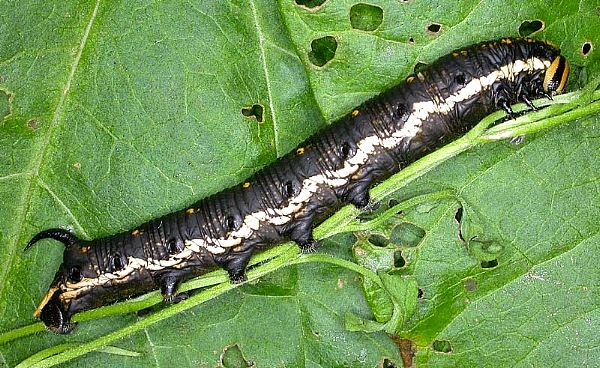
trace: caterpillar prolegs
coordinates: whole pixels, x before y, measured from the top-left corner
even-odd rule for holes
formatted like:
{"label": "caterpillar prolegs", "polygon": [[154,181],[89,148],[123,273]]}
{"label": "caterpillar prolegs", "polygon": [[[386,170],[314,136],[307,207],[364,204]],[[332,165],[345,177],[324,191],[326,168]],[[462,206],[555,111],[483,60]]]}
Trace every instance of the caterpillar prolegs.
{"label": "caterpillar prolegs", "polygon": [[312,229],[340,206],[349,203],[364,208],[369,202],[369,189],[373,183],[385,179],[434,149],[463,134],[489,113],[501,109],[512,115],[511,105],[522,101],[533,109],[532,99],[551,96],[563,92],[569,71],[568,63],[557,48],[545,42],[529,39],[503,39],[478,44],[450,53],[391,89],[367,101],[243,183],[201,200],[188,208],[142,224],[134,230],[91,241],[81,240],[67,230],[53,229],[40,232],[31,239],[26,248],[45,238],[56,239],[65,245],[63,261],[47,293],[34,314],[56,333],[69,333],[75,325],[69,321],[74,313],[158,288],[160,288],[166,301],[175,302],[181,297],[176,293],[178,282],[223,266],[228,272],[233,283],[245,280],[245,269],[252,254],[287,239],[295,241],[305,250],[314,248]]}

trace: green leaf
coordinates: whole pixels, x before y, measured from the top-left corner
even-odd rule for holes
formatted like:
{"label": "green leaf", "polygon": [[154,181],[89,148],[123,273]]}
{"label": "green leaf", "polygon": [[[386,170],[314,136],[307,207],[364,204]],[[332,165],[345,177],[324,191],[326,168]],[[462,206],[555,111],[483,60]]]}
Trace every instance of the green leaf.
{"label": "green leaf", "polygon": [[[394,339],[382,332],[370,334],[345,330],[344,317],[348,312],[364,320],[374,318],[361,291],[359,273],[329,264],[302,264],[272,273],[251,285],[235,289],[223,286],[207,301],[190,309],[182,308],[173,316],[129,333],[127,329],[169,309],[155,308],[150,316],[138,317],[131,313],[81,322],[72,336],[56,336],[44,331],[14,340],[20,326],[36,332],[32,313],[60,264],[62,248],[48,241],[23,254],[24,245],[37,231],[51,227],[69,227],[82,237],[93,238],[118,232],[187,205],[238,182],[292,148],[329,122],[409,75],[418,62],[428,63],[456,48],[489,39],[517,35],[522,22],[543,21],[544,30],[533,35],[559,44],[572,66],[571,89],[581,88],[600,73],[597,3],[592,2],[518,1],[465,1],[435,4],[422,1],[378,1],[370,5],[383,9],[382,23],[370,31],[377,17],[362,18],[359,29],[352,28],[350,13],[357,1],[329,0],[321,4],[311,1],[153,2],[0,1],[0,202],[0,332],[12,333],[0,346],[0,366],[13,366],[40,351],[34,358],[73,355],[77,366],[217,366],[225,347],[237,346],[245,360],[260,366],[339,366],[372,367],[389,360],[400,366],[402,359]],[[598,243],[599,115],[528,136],[519,146],[502,141],[474,148],[452,158],[393,195],[399,201],[448,189],[476,211],[489,239],[497,239],[503,248],[495,267],[487,268],[461,243],[454,217],[459,205],[454,198],[437,198],[423,212],[414,207],[403,210],[406,221],[425,231],[425,235],[410,251],[404,271],[415,279],[422,292],[413,315],[398,333],[416,346],[418,366],[585,366],[600,361]],[[326,242],[321,251],[349,260],[352,236],[341,235]],[[119,338],[106,342],[122,351],[141,353],[138,357],[76,351],[87,344],[102,345],[115,330]],[[331,36],[338,46],[323,48],[325,65],[311,63],[312,41]],[[580,51],[585,41],[595,46],[585,57]],[[63,348],[74,341],[81,345],[68,350]]]}

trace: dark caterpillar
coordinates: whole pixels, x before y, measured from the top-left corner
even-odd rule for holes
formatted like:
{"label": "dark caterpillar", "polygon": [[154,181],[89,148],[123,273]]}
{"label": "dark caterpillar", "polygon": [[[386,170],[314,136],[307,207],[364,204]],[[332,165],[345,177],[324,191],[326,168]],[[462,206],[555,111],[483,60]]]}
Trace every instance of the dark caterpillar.
{"label": "dark caterpillar", "polygon": [[48,292],[34,314],[53,332],[68,333],[74,327],[69,318],[75,313],[160,287],[166,301],[175,302],[181,298],[176,292],[178,282],[223,266],[228,272],[233,283],[245,280],[245,268],[252,254],[287,239],[292,239],[305,250],[313,249],[312,228],[346,202],[362,208],[369,203],[368,190],[373,183],[388,177],[434,149],[464,133],[492,111],[502,109],[512,116],[511,104],[521,101],[534,108],[531,99],[561,93],[569,73],[568,63],[557,48],[545,42],[528,39],[504,39],[499,41],[483,43],[456,51],[439,59],[426,70],[409,77],[399,85],[366,102],[245,182],[200,201],[189,208],[145,223],[133,231],[91,241],[81,240],[67,230],[53,229],[40,232],[28,244],[26,249],[41,239],[51,238],[66,244],[63,261]]}

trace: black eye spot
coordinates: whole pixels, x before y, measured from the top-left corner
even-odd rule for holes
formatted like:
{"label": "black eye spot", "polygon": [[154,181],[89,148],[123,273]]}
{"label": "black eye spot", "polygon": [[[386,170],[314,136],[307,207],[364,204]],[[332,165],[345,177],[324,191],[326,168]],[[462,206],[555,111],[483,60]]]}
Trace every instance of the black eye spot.
{"label": "black eye spot", "polygon": [[464,85],[466,81],[465,75],[463,74],[459,74],[454,77],[456,84]]}
{"label": "black eye spot", "polygon": [[586,57],[591,51],[593,47],[591,42],[584,42],[582,46],[580,52],[583,57]]}
{"label": "black eye spot", "polygon": [[308,58],[313,65],[321,67],[328,63],[328,62],[334,58],[337,48],[337,42],[334,37],[330,36],[326,36],[321,38],[316,39],[311,42],[311,50],[308,54]]}
{"label": "black eye spot", "polygon": [[522,37],[526,37],[538,32],[544,28],[544,24],[542,21],[538,20],[534,20],[532,21],[523,21],[519,27],[519,35]]}
{"label": "black eye spot", "polygon": [[119,271],[123,269],[124,267],[120,254],[116,253],[112,258],[113,268],[114,271]]}
{"label": "black eye spot", "polygon": [[173,238],[167,241],[167,249],[170,255],[176,254],[180,251],[179,250],[177,246],[177,240]]}
{"label": "black eye spot", "polygon": [[76,266],[75,266],[71,268],[69,272],[69,281],[73,283],[77,283],[81,281],[82,277],[80,268]]}
{"label": "black eye spot", "polygon": [[284,193],[287,198],[290,198],[294,196],[295,192],[293,183],[291,181],[287,181],[284,185]]}
{"label": "black eye spot", "polygon": [[403,104],[399,104],[396,108],[396,114],[397,118],[400,118],[404,116],[407,112],[407,107]]}
{"label": "black eye spot", "polygon": [[228,231],[234,231],[236,228],[236,222],[234,216],[228,216],[225,218],[225,222],[227,230]]}
{"label": "black eye spot", "polygon": [[340,150],[340,158],[343,160],[347,159],[349,156],[351,152],[351,147],[349,143],[347,142],[345,142],[341,145]]}

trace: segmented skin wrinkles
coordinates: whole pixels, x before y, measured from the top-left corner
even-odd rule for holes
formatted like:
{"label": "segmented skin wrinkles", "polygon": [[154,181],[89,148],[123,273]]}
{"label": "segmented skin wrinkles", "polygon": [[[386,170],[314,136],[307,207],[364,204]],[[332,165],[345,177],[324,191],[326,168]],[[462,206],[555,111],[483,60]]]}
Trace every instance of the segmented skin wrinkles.
{"label": "segmented skin wrinkles", "polygon": [[40,233],[31,240],[27,248],[43,238],[53,238],[66,244],[62,263],[48,292],[35,313],[53,332],[67,333],[75,326],[70,321],[72,314],[160,287],[166,300],[174,303],[183,296],[176,294],[176,285],[183,280],[223,266],[228,272],[233,283],[243,281],[245,269],[252,254],[287,239],[295,240],[305,251],[313,248],[312,228],[341,206],[350,203],[362,208],[369,203],[368,189],[376,182],[383,180],[433,150],[463,134],[492,111],[503,109],[512,116],[510,105],[522,101],[533,107],[531,99],[561,93],[569,73],[568,64],[557,48],[545,42],[528,39],[504,39],[499,41],[481,43],[446,55],[423,71],[409,77],[397,86],[366,102],[303,143],[296,149],[242,183],[198,202],[191,207],[148,222],[131,231],[92,241],[80,240],[66,230],[52,229]]}

